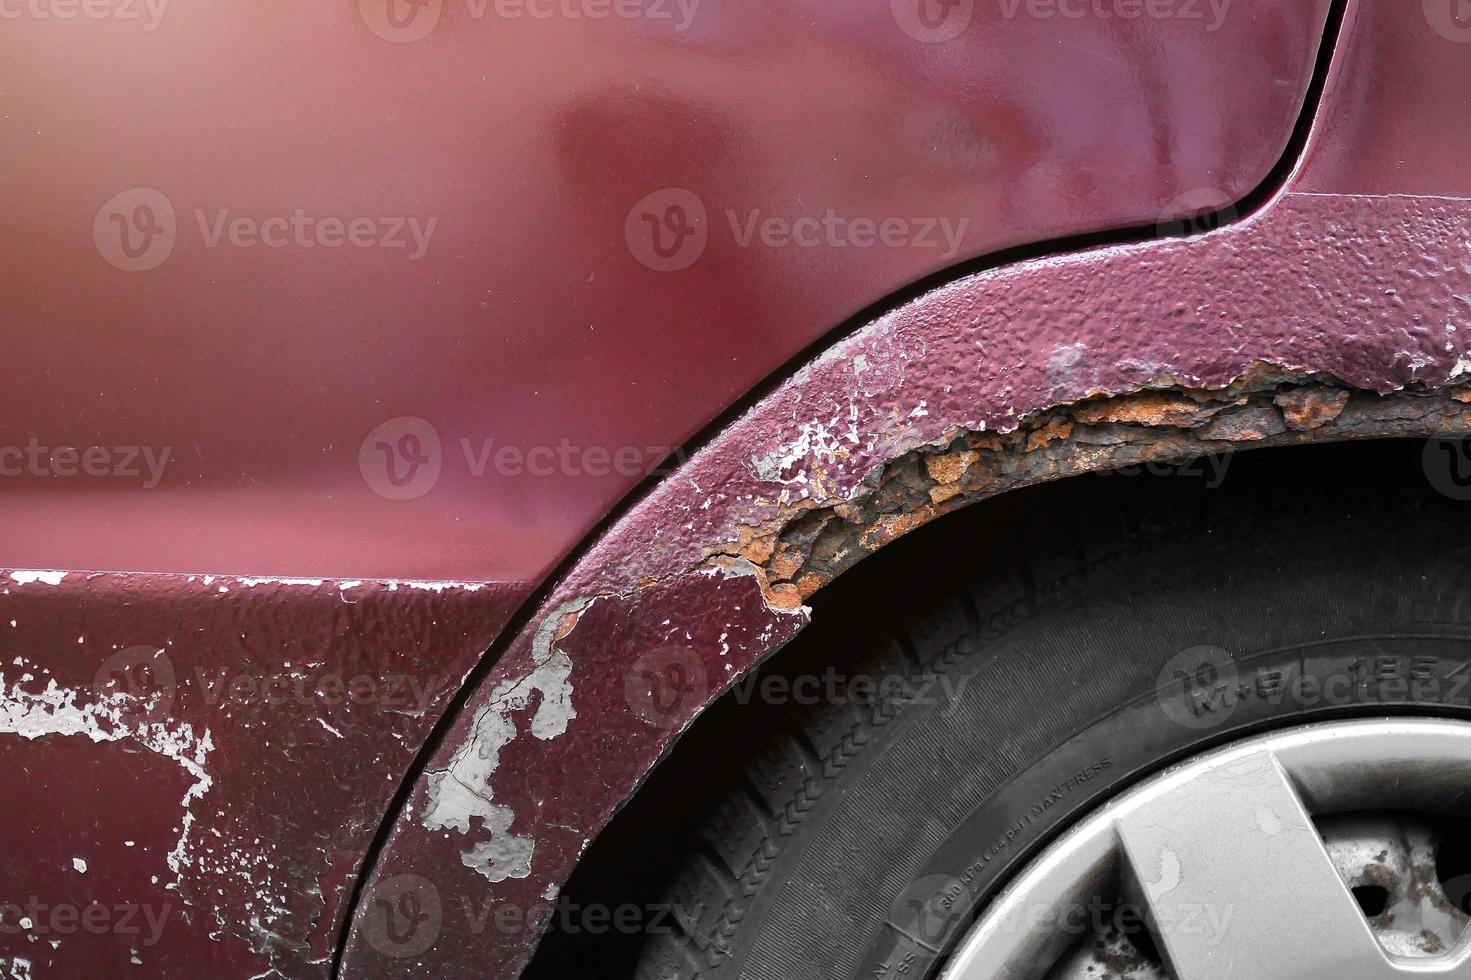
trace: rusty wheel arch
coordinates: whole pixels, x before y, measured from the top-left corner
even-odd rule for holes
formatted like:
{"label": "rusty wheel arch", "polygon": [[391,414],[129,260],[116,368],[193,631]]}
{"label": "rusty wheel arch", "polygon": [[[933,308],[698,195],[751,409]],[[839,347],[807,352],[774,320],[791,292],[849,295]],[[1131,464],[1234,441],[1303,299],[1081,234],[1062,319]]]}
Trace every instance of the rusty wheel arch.
{"label": "rusty wheel arch", "polygon": [[[1205,234],[1104,247],[977,272],[918,296],[841,339],[769,391],[609,526],[557,583],[466,694],[459,713],[443,727],[365,875],[340,963],[343,976],[517,975],[541,929],[475,932],[462,917],[447,917],[435,945],[419,956],[387,956],[373,909],[391,904],[405,879],[430,880],[449,905],[507,908],[524,915],[554,900],[592,839],[705,706],[799,633],[809,621],[808,598],[862,558],[931,520],[998,493],[1075,474],[1247,448],[1400,436],[1463,436],[1470,428],[1471,337],[1461,326],[1471,289],[1471,198],[1434,194],[1384,196],[1340,179],[1320,160],[1315,131],[1290,177],[1238,220]],[[660,718],[642,711],[651,663],[672,650],[701,682]],[[1350,58],[1327,73],[1326,88],[1357,71]]]}
{"label": "rusty wheel arch", "polygon": [[[960,280],[847,337],[767,396],[623,516],[558,584],[453,721],[390,834],[362,897],[417,874],[471,903],[501,904],[526,912],[553,900],[585,847],[668,749],[670,740],[726,688],[801,631],[809,619],[804,601],[845,569],[907,532],[971,502],[1068,475],[1243,449],[1361,438],[1468,434],[1471,349],[1451,329],[1471,279],[1458,257],[1471,243],[1460,201],[1340,199],[1286,194],[1261,215],[1196,238],[1105,249]],[[664,719],[641,717],[629,691],[650,657],[673,647],[686,651],[705,679],[701,694]],[[368,963],[376,975],[410,975],[442,958],[385,962],[364,930],[363,901],[343,960],[345,976]],[[533,946],[510,935],[501,975],[513,976]],[[1387,291],[1383,280],[1411,265],[1422,271]],[[1282,257],[1311,257],[1317,276]]]}
{"label": "rusty wheel arch", "polygon": [[[817,599],[813,624],[833,625],[861,608],[869,592],[847,595],[831,587],[847,573],[865,574],[862,563],[917,531],[967,512],[979,518],[988,503],[1049,484],[1065,492],[1026,512],[1039,518],[1066,510],[1070,527],[1092,526],[1100,505],[1089,501],[1084,477],[1155,464],[1154,486],[1184,483],[1159,477],[1164,468],[1210,456],[1277,448],[1276,468],[1290,470],[1302,450],[1373,441],[1471,438],[1471,387],[1408,390],[1381,395],[1352,388],[1330,377],[1304,376],[1256,364],[1237,384],[1210,390],[1176,385],[1060,406],[1040,413],[1004,437],[964,433],[914,449],[869,472],[861,491],[841,505],[795,507],[787,518],[741,528],[736,546],[710,554],[708,567],[719,568],[735,562],[757,568],[765,599],[775,607]],[[652,811],[677,812],[688,805],[683,788],[671,783],[712,772],[716,784],[729,784],[727,761],[712,767],[710,760],[740,740],[739,722],[719,709],[734,710],[732,684],[686,725],[590,844],[575,873],[622,883],[668,845],[669,825],[650,825]],[[527,980],[553,976],[588,951],[585,945],[570,955],[542,944],[529,963]],[[811,647],[794,641],[751,665],[741,677],[782,667]],[[897,564],[874,570],[875,577],[895,577],[926,557],[923,552],[908,552]],[[1435,480],[1417,469],[1391,474],[1383,483]],[[616,835],[599,851],[603,839],[625,819],[637,830]],[[597,897],[611,908],[624,903],[601,891]],[[1143,514],[1143,503],[1133,505],[1135,518]],[[831,591],[834,604],[822,607]]]}
{"label": "rusty wheel arch", "polygon": [[1089,399],[1036,413],[1003,435],[963,430],[900,455],[870,470],[850,499],[831,503],[799,502],[774,519],[736,528],[736,540],[706,558],[713,567],[746,561],[759,571],[766,600],[776,608],[796,609],[844,571],[909,532],[947,514],[1003,493],[1044,482],[1143,465],[1166,464],[1245,450],[1370,438],[1465,436],[1471,429],[1471,387],[1408,389],[1384,395],[1358,390],[1326,375],[1293,373],[1257,362],[1232,384],[1210,390],[1165,382],[1127,395]]}

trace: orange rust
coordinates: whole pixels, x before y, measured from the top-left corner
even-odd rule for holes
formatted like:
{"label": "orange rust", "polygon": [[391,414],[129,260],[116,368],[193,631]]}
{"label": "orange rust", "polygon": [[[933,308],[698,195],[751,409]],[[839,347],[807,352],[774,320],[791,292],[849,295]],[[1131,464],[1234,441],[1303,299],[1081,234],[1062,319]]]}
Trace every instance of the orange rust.
{"label": "orange rust", "polygon": [[808,572],[800,577],[795,584],[800,596],[804,600],[819,590],[830,581],[830,577],[813,572]]}
{"label": "orange rust", "polygon": [[1065,418],[1055,417],[1047,420],[1045,424],[1030,433],[1027,438],[1026,445],[1026,451],[1030,452],[1056,441],[1064,440],[1071,435],[1074,427],[1073,423]]}
{"label": "orange rust", "polygon": [[563,613],[553,631],[552,642],[554,643],[563,639],[575,628],[580,616],[580,611]]}
{"label": "orange rust", "polygon": [[928,491],[932,503],[938,505],[964,492],[965,486],[955,483],[945,485],[932,488]]}
{"label": "orange rust", "polygon": [[939,511],[932,505],[924,505],[910,512],[885,516],[870,526],[862,535],[864,545],[872,549],[880,547],[926,523],[938,515]]}
{"label": "orange rust", "polygon": [[740,529],[736,540],[708,556],[716,566],[744,557],[757,567],[765,600],[775,609],[791,611],[858,560],[928,522],[969,503],[1020,486],[1147,461],[1172,461],[1248,445],[1283,445],[1361,437],[1471,433],[1471,384],[1453,389],[1402,391],[1379,397],[1367,392],[1357,397],[1335,379],[1260,369],[1225,388],[1146,392],[1057,407],[1026,419],[1013,433],[954,431],[947,446],[932,444],[892,457],[842,501],[824,501],[819,494],[780,508],[778,517]]}
{"label": "orange rust", "polygon": [[776,535],[772,533],[761,533],[757,528],[741,527],[739,531],[739,538],[732,553],[748,560],[757,566],[765,564],[771,559],[776,542]]}
{"label": "orange rust", "polygon": [[950,484],[960,479],[966,471],[980,456],[976,451],[965,450],[958,452],[924,457],[925,466],[930,478],[939,484]]}
{"label": "orange rust", "polygon": [[1329,391],[1301,388],[1281,392],[1274,397],[1274,402],[1281,410],[1287,425],[1294,430],[1305,431],[1315,429],[1338,418],[1348,401],[1350,393],[1346,390]]}
{"label": "orange rust", "polygon": [[1110,399],[1076,408],[1072,413],[1077,422],[1085,424],[1117,423],[1156,426],[1191,427],[1203,422],[1225,406],[1221,404],[1203,404],[1194,400],[1169,394],[1149,393],[1122,398]]}
{"label": "orange rust", "polygon": [[797,609],[801,606],[804,598],[797,586],[784,582],[775,584],[764,590],[767,602],[774,608],[789,611]]}
{"label": "orange rust", "polygon": [[782,553],[775,556],[767,565],[771,578],[778,580],[790,580],[801,568],[805,558],[794,550],[783,549]]}

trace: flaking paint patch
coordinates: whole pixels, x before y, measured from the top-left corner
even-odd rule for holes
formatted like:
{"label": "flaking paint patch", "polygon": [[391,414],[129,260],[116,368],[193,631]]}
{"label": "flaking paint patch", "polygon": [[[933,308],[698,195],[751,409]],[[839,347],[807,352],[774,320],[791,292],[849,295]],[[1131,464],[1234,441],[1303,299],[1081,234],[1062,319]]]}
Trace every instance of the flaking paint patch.
{"label": "flaking paint patch", "polygon": [[64,571],[42,570],[14,570],[9,573],[10,579],[19,585],[39,583],[51,586],[59,586],[68,574]]}
{"label": "flaking paint patch", "polygon": [[510,833],[516,815],[511,807],[494,802],[492,780],[500,760],[500,751],[520,734],[513,716],[529,707],[533,693],[541,697],[527,730],[543,742],[563,734],[576,714],[572,699],[571,661],[555,644],[575,627],[576,619],[597,597],[581,597],[560,605],[544,619],[532,645],[533,670],[518,678],[507,678],[497,685],[489,702],[474,716],[470,736],[452,755],[447,768],[426,773],[427,802],[419,822],[430,831],[456,831],[465,835],[485,836],[461,853],[461,862],[493,883],[529,875],[536,842],[531,838]]}
{"label": "flaking paint patch", "polygon": [[16,658],[21,676],[7,683],[6,675],[0,671],[0,735],[15,735],[28,740],[51,736],[87,738],[96,743],[132,740],[150,751],[176,762],[194,781],[182,799],[181,835],[165,859],[178,882],[184,868],[194,863],[189,851],[189,836],[195,819],[190,806],[210,789],[213,781],[205,768],[206,757],[214,747],[209,729],[197,736],[191,723],[177,722],[171,727],[163,722],[130,720],[127,712],[152,708],[152,704],[124,693],[93,696],[93,700],[80,704],[78,691],[57,685],[53,677],[47,679],[45,689],[31,690],[39,676],[48,673],[43,667],[25,664],[22,658]]}
{"label": "flaking paint patch", "polygon": [[[834,462],[843,451],[841,438],[833,433],[823,421],[813,420],[802,424],[795,439],[775,447],[768,452],[752,456],[751,463],[757,478],[765,482],[774,482],[787,486],[807,484],[809,466]],[[784,475],[799,463],[803,464],[789,476]],[[836,418],[828,424],[836,424]]]}

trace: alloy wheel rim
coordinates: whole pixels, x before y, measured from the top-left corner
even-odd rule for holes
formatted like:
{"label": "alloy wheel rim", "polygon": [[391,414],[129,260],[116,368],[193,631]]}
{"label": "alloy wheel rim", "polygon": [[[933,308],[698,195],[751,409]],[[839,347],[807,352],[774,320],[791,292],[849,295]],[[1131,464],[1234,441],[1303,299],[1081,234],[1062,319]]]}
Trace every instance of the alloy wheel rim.
{"label": "alloy wheel rim", "polygon": [[[1188,760],[1120,795],[1088,816],[1025,867],[961,940],[942,980],[1060,980],[1086,976],[1162,977],[1171,980],[1308,980],[1394,980],[1409,977],[1471,978],[1471,929],[1457,900],[1438,877],[1432,822],[1471,814],[1471,724],[1433,719],[1381,719],[1311,724],[1243,741]],[[1148,925],[1138,944],[1154,946],[1131,973],[1129,949],[1105,950],[1119,972],[1098,974],[1078,960],[1080,943],[1098,945],[1098,913],[1133,906]],[[1371,916],[1357,888],[1383,888],[1396,904]]]}

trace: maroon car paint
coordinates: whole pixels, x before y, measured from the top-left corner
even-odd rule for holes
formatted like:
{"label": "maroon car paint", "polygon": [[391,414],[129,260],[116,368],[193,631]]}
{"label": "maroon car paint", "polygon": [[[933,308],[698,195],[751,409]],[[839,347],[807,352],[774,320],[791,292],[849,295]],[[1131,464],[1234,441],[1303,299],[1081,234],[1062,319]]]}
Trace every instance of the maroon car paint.
{"label": "maroon car paint", "polygon": [[[590,839],[703,705],[804,626],[807,611],[762,588],[761,571],[729,556],[742,531],[791,515],[799,502],[842,503],[884,462],[922,445],[945,445],[959,432],[1010,432],[1027,416],[1054,405],[1159,385],[1224,386],[1263,364],[1296,375],[1322,374],[1373,393],[1463,383],[1471,372],[1471,339],[1464,335],[1471,290],[1471,214],[1466,175],[1440,155],[1435,140],[1461,147],[1468,108],[1458,81],[1471,76],[1471,34],[1436,6],[1364,0],[1349,7],[1341,46],[1303,163],[1278,195],[1240,222],[1203,236],[1096,250],[975,275],[934,291],[841,341],[756,405],[615,525],[559,584],[470,700],[424,773],[377,863],[358,909],[344,964],[344,976],[513,976],[531,951],[536,928],[500,926],[541,919]],[[687,696],[651,708],[645,674],[679,661]],[[409,895],[426,912],[409,945],[403,938]],[[1391,119],[1403,142],[1376,139],[1365,132],[1371,121]]]}
{"label": "maroon car paint", "polygon": [[[479,19],[473,5],[445,4],[427,37],[400,45],[367,0],[362,6],[240,3],[166,10],[151,30],[122,18],[35,16],[59,4],[4,5],[5,211],[0,216],[0,289],[8,319],[0,447],[49,450],[0,481],[0,633],[0,772],[7,860],[0,895],[31,913],[0,918],[0,957],[25,959],[35,976],[325,975],[346,898],[395,790],[457,686],[540,579],[641,479],[643,470],[813,340],[897,288],[967,257],[1054,236],[1154,222],[1245,194],[1279,157],[1300,107],[1327,4],[1238,0],[1225,20],[1055,18],[1021,23],[988,6],[946,44],[908,36],[884,5],[709,6],[685,33],[651,20]],[[646,767],[664,738],[628,729],[622,672],[586,673],[673,609],[705,613],[686,640],[735,672],[794,633],[802,617],[768,613],[751,577],[677,574],[734,504],[689,519],[672,483],[601,542],[549,604],[571,616],[541,616],[510,651],[445,747],[451,751],[488,696],[534,736],[507,743],[494,784],[514,821],[488,838],[481,823],[432,837],[422,857],[449,889],[467,847],[525,873],[476,894],[540,898]],[[955,248],[741,247],[725,216],[825,214],[970,222]],[[663,273],[638,237],[641,201],[669,186],[693,190],[707,212],[706,247],[688,268]],[[377,453],[423,431],[377,428],[402,416],[421,416],[442,444],[427,485],[384,485]],[[325,248],[290,235],[294,211],[399,235],[405,246]],[[166,915],[159,933],[56,928],[55,911],[95,903],[117,916]],[[915,350],[878,346],[860,385],[868,427]],[[509,975],[533,945],[535,927],[477,944],[476,966]],[[559,653],[597,628],[615,641],[569,668],[577,697],[557,706]],[[472,465],[490,438],[523,452],[520,476],[476,476]],[[152,229],[140,201],[173,230],[133,257],[108,233]],[[568,445],[577,465],[528,475],[526,450]],[[288,235],[284,248],[229,244],[241,216],[251,236]],[[408,712],[385,685],[393,677],[424,694]],[[111,476],[90,476],[89,446],[108,450]],[[660,547],[616,556],[612,544],[648,540],[659,526]],[[360,677],[376,687],[360,703],[334,693]],[[470,954],[448,928],[431,955]],[[408,839],[399,832],[381,867],[402,863]],[[720,444],[756,445],[747,422]],[[539,658],[539,685],[513,686]],[[588,727],[607,704],[607,730]]]}
{"label": "maroon car paint", "polygon": [[[7,858],[0,866],[0,977],[11,956],[27,960],[34,978],[123,976],[244,977],[276,967],[284,976],[323,975],[337,944],[341,909],[385,806],[438,716],[518,599],[512,590],[415,583],[282,581],[223,576],[13,573],[0,579],[0,807]],[[91,905],[106,910],[115,928],[83,929],[79,916]]]}
{"label": "maroon car paint", "polygon": [[[536,583],[663,457],[806,345],[895,289],[967,257],[1056,236],[1157,221],[1178,197],[1204,188],[1233,198],[1253,188],[1279,156],[1300,108],[1327,0],[1236,0],[1218,25],[1206,0],[1189,0],[1201,18],[1010,18],[987,2],[952,43],[921,43],[899,28],[888,4],[702,2],[684,31],[673,0],[658,0],[671,19],[497,17],[506,0],[426,0],[439,20],[422,40],[394,44],[373,34],[388,0],[315,4],[235,0],[167,7],[154,31],[124,20],[7,18],[1,45],[8,206],[0,214],[0,289],[8,321],[2,445],[171,447],[171,461],[155,490],[140,478],[76,481],[25,472],[0,481],[0,564],[22,567]],[[724,211],[748,229],[751,215],[966,220],[954,253],[938,227],[913,229],[941,247],[740,247]],[[359,450],[382,422],[421,416],[443,440],[433,491],[406,501],[365,492]],[[624,236],[641,229],[634,205],[669,187],[690,189],[709,212],[705,253],[679,274],[646,268]],[[129,274],[105,260],[93,235],[114,261],[134,187],[156,191],[159,228],[172,208],[174,245],[156,268]],[[404,247],[309,247],[318,231],[270,225],[299,209],[312,218],[436,221],[421,257],[408,226],[377,229]],[[497,476],[494,450],[569,446],[577,455],[554,475]],[[232,247],[229,226],[239,219],[242,242],[268,238],[286,247]],[[489,438],[493,462],[476,477]]]}

